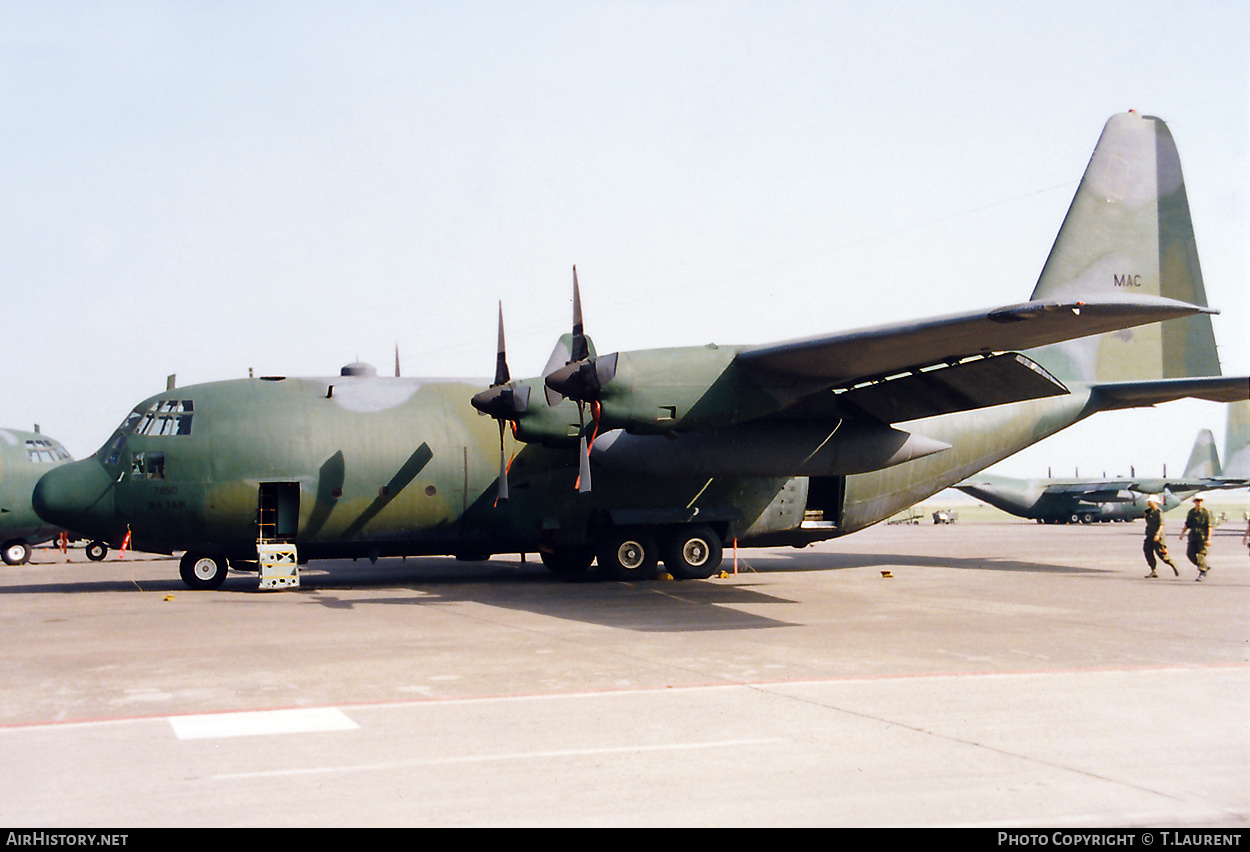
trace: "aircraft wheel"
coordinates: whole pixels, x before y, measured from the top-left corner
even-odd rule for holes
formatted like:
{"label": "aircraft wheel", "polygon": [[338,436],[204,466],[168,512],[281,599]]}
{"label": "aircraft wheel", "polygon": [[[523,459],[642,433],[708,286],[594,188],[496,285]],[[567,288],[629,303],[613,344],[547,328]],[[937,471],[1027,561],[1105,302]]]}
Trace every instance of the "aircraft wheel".
{"label": "aircraft wheel", "polygon": [[197,590],[210,590],[219,588],[225,581],[228,569],[226,560],[221,557],[187,551],[180,560],[180,577],[189,588]]}
{"label": "aircraft wheel", "polygon": [[649,580],[655,576],[658,565],[658,550],[655,537],[644,528],[610,530],[601,540],[597,553],[598,564],[606,577],[613,580]]}
{"label": "aircraft wheel", "polygon": [[665,566],[672,575],[679,579],[706,579],[712,576],[719,567],[723,553],[722,544],[714,531],[705,526],[680,527],[666,540],[663,559]]}
{"label": "aircraft wheel", "polygon": [[1086,513],[1081,517],[1081,522],[1087,524],[1093,522],[1093,517],[1091,513]]}
{"label": "aircraft wheel", "polygon": [[550,552],[546,551],[540,551],[540,559],[546,567],[563,580],[577,580],[585,577],[595,557],[594,549],[588,548],[560,548]]}
{"label": "aircraft wheel", "polygon": [[89,542],[85,549],[86,556],[92,561],[102,561],[106,557],[108,550],[108,546],[100,541],[96,540]]}
{"label": "aircraft wheel", "polygon": [[12,566],[21,565],[29,561],[31,553],[31,547],[24,541],[18,540],[14,540],[4,544],[2,553],[0,555],[5,563]]}

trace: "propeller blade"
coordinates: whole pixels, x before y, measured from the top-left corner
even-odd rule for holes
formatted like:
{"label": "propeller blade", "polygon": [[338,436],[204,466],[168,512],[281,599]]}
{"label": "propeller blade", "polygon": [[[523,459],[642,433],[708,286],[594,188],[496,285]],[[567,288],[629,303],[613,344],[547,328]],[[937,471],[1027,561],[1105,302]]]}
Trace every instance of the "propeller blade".
{"label": "propeller blade", "polygon": [[510,380],[510,374],[507,365],[503,314],[502,309],[502,301],[499,305],[497,359],[494,382],[496,386],[507,384]]}
{"label": "propeller blade", "polygon": [[590,432],[589,438],[587,438],[584,417],[584,406],[579,403],[579,420],[581,436],[579,442],[579,471],[576,486],[579,493],[591,493],[591,482],[590,457],[594,442],[597,438],[600,427],[600,420],[602,413],[602,406],[597,401],[589,403],[593,427]]}
{"label": "propeller blade", "polygon": [[579,466],[579,473],[577,483],[577,489],[579,493],[591,493],[591,482],[589,448],[586,437],[583,435],[580,440],[579,453],[580,453]]}
{"label": "propeller blade", "polygon": [[583,361],[589,357],[589,350],[584,332],[581,303],[576,268],[574,264],[573,269],[574,291],[573,320],[573,336],[570,357],[570,363],[577,361]]}
{"label": "propeller blade", "polygon": [[498,490],[496,504],[509,500],[508,483],[508,471],[505,447],[505,435],[506,421],[502,418],[498,420],[500,436],[500,471],[498,481]]}

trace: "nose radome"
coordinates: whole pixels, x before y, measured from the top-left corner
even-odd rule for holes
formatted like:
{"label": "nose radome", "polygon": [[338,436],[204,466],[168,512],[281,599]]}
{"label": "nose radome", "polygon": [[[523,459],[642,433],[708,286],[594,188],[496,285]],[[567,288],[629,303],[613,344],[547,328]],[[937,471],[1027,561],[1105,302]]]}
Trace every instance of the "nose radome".
{"label": "nose radome", "polygon": [[102,529],[114,516],[113,479],[95,459],[85,459],[60,466],[49,471],[37,482],[32,495],[33,509],[44,521],[82,534],[107,535],[107,529]]}

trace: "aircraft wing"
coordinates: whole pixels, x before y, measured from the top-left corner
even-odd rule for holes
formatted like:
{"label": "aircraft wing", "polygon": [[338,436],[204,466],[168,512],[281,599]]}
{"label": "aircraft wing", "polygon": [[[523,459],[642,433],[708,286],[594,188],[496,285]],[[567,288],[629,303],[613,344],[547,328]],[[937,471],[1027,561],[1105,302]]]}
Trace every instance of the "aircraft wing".
{"label": "aircraft wing", "polygon": [[1097,502],[1113,502],[1126,499],[1120,496],[1127,492],[1149,495],[1168,491],[1176,493],[1239,488],[1250,484],[1250,480],[1225,477],[1197,477],[1180,479],[1169,478],[1133,479],[1115,479],[1065,482],[1059,481],[1049,483],[1044,490],[1047,494],[1078,495]]}
{"label": "aircraft wing", "polygon": [[741,350],[736,359],[741,366],[760,373],[839,384],[911,370],[979,354],[1022,350],[1085,336],[1202,313],[1216,313],[1211,309],[1167,298],[1138,296],[1117,298],[1113,294],[1078,300],[1051,300],[1033,301],[989,310],[867,328],[834,335],[752,347]]}
{"label": "aircraft wing", "polygon": [[1071,482],[1053,482],[1047,485],[1044,490],[1046,494],[1058,494],[1092,496],[1100,494],[1113,494],[1127,490],[1140,491],[1136,480],[1105,480],[1103,481]]}
{"label": "aircraft wing", "polygon": [[1015,351],[1088,335],[1205,312],[1209,309],[1166,298],[1115,298],[1114,294],[1082,300],[1035,301],[984,311],[867,328],[836,335],[746,348],[739,352],[735,362],[774,390],[792,393],[798,401],[781,416],[798,419],[867,416],[891,423],[1067,393],[1069,388],[1034,362]]}
{"label": "aircraft wing", "polygon": [[1226,490],[1250,487],[1250,478],[1222,476],[1198,480],[1193,483],[1186,483],[1186,486],[1193,484],[1193,490]]}
{"label": "aircraft wing", "polygon": [[1197,491],[1210,487],[1205,480],[1143,479],[1118,479],[1114,480],[1095,480],[1080,482],[1055,482],[1048,484],[1044,490],[1048,494],[1081,496],[1096,502],[1114,502],[1118,500],[1132,500],[1131,494],[1160,494],[1165,490],[1174,492]]}

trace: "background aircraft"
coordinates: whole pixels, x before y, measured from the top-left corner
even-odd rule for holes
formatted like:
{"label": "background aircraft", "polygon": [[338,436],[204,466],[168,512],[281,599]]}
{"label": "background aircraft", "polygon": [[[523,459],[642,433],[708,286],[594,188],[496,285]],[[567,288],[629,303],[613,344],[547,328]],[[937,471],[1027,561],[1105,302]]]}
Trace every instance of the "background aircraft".
{"label": "background aircraft", "polygon": [[1247,378],[1221,378],[1178,159],[1163,121],[1129,112],[1109,119],[1029,303],[762,346],[709,346],[597,354],[583,327],[576,285],[573,333],[563,336],[541,377],[512,381],[504,352],[501,318],[495,380],[486,391],[470,382],[381,377],[358,368],[324,380],[271,377],[197,385],[160,394],[139,404],[95,456],[47,474],[35,489],[39,515],[113,544],[130,533],[134,549],[184,552],[179,573],[195,589],[220,586],[230,563],[241,567],[256,559],[258,540],[291,542],[302,559],[429,553],[478,559],[499,552],[537,552],[560,575],[580,575],[595,560],[610,579],[647,579],[661,559],[678,578],[707,577],[720,563],[723,542],[802,545],[862,529],[1096,412],[1192,397],[1225,402],[1250,397]]}
{"label": "background aircraft", "polygon": [[[1127,478],[1071,478],[1017,479],[981,473],[961,482],[955,488],[1006,512],[1043,523],[1082,523],[1135,520],[1143,518],[1147,499],[1153,496],[1159,499],[1162,511],[1168,511],[1190,497],[1202,491],[1245,487],[1250,481],[1244,478],[1223,476],[1212,432],[1204,429],[1199,432],[1184,472],[1180,478],[1155,478],[1131,476]],[[1229,418],[1231,427],[1235,407],[1230,405]]]}
{"label": "background aircraft", "polygon": [[0,428],[0,549],[0,556],[9,566],[27,563],[31,554],[31,546],[51,539],[61,532],[61,528],[47,523],[40,519],[32,505],[32,492],[41,476],[54,467],[71,461],[71,456],[59,442],[39,433],[37,425],[34,432]]}

